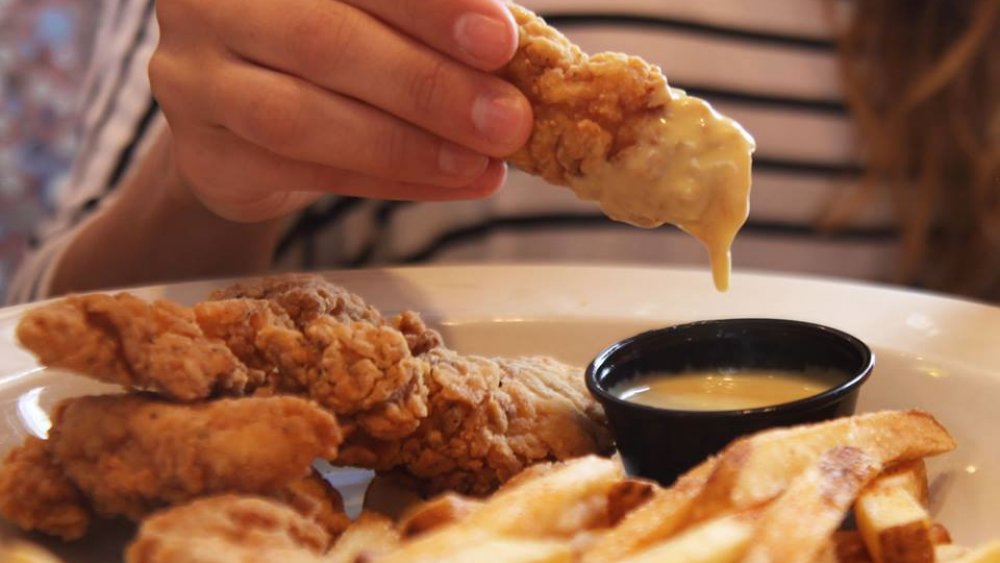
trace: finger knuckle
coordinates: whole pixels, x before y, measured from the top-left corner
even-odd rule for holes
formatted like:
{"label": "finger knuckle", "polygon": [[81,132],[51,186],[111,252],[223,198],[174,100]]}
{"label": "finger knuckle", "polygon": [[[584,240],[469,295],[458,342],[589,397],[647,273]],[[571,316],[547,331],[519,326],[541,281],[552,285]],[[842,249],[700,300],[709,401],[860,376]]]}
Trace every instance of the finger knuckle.
{"label": "finger knuckle", "polygon": [[239,119],[242,119],[241,130],[248,138],[256,143],[273,148],[287,146],[293,143],[301,136],[302,124],[300,107],[302,107],[300,91],[296,88],[274,85],[267,89],[256,92],[252,97],[245,111],[241,111]]}
{"label": "finger knuckle", "polygon": [[384,177],[398,177],[400,172],[407,164],[410,148],[407,136],[399,127],[384,127],[378,135],[374,153],[377,157],[376,165],[380,168],[380,175]]}
{"label": "finger knuckle", "polygon": [[429,64],[427,68],[417,72],[410,83],[409,94],[416,110],[424,114],[433,112],[443,104],[442,100],[447,91],[447,84],[449,76],[449,65],[443,60],[435,60]]}
{"label": "finger knuckle", "polygon": [[322,61],[322,65],[327,68],[335,67],[353,52],[357,50],[359,18],[353,11],[346,9],[331,9],[306,14],[294,22],[289,29],[288,40],[295,55],[303,61]]}

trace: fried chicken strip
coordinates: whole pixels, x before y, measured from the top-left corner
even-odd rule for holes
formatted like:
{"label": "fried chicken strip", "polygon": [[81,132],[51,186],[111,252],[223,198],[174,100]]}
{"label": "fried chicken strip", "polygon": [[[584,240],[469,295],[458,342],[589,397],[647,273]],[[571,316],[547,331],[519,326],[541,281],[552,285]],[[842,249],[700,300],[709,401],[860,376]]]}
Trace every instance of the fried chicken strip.
{"label": "fried chicken strip", "polygon": [[[234,356],[244,372],[266,373],[267,383],[257,388],[257,394],[292,394],[308,397],[338,416],[346,441],[336,463],[388,470],[398,468],[426,482],[429,492],[451,487],[464,492],[486,493],[529,464],[604,450],[608,442],[601,410],[584,389],[581,371],[548,359],[496,360],[462,356],[443,347],[437,334],[426,327],[415,313],[403,313],[387,323],[338,288],[316,278],[298,278],[291,281],[263,282],[262,289],[242,288],[217,294],[218,299],[197,304],[190,313],[206,342],[221,345]],[[173,351],[179,356],[197,355],[198,347],[180,347]]]}
{"label": "fried chicken strip", "polygon": [[124,515],[136,520],[162,506],[185,502],[200,496],[232,492],[275,496],[291,482],[306,476],[315,458],[335,458],[342,437],[335,418],[309,401],[294,397],[226,399],[200,404],[172,404],[148,395],[131,394],[84,397],[65,401],[56,409],[47,450],[100,515]]}
{"label": "fried chicken strip", "polygon": [[14,449],[6,456],[0,469],[0,515],[25,531],[38,531],[67,540],[76,540],[84,535],[90,523],[91,515],[87,502],[77,488],[66,476],[47,450],[45,441],[35,437],[28,437],[22,445]]}
{"label": "fried chicken strip", "polygon": [[194,314],[188,309],[168,301],[148,302],[126,293],[113,296],[98,294],[68,297],[28,311],[18,324],[16,334],[20,343],[34,354],[43,365],[68,369],[99,380],[138,389],[152,390],[179,400],[190,401],[204,398],[214,393],[240,394],[262,383],[265,375],[258,370],[249,369],[219,340],[207,337],[195,321]]}
{"label": "fried chicken strip", "polygon": [[160,511],[144,521],[135,540],[127,549],[126,558],[127,563],[264,563],[271,562],[306,563],[321,563],[322,555],[329,543],[329,538],[320,526],[286,506],[268,499],[230,495],[224,495],[200,499],[187,504]]}
{"label": "fried chicken strip", "polygon": [[518,5],[508,4],[519,28],[519,47],[514,57],[498,74],[519,88],[533,105],[534,129],[526,145],[507,158],[526,172],[539,175],[551,183],[571,187],[580,199],[596,201],[610,218],[648,229],[672,222],[704,243],[711,256],[716,285],[725,290],[729,272],[729,246],[747,217],[753,139],[736,122],[715,112],[706,102],[669,87],[661,70],[637,57],[616,53],[587,54],[539,17]]}
{"label": "fried chicken strip", "polygon": [[513,3],[508,3],[519,29],[519,47],[514,57],[499,73],[523,92],[532,104],[535,126],[528,143],[507,159],[527,173],[539,175],[552,184],[571,186],[572,180],[600,167],[623,149],[635,144],[642,124],[657,114],[670,101],[666,80],[660,69],[638,58],[616,53],[605,53],[589,56],[557,30],[530,11]]}
{"label": "fried chicken strip", "polygon": [[298,370],[282,378],[276,371],[276,365],[304,364],[302,359],[267,356],[268,343],[257,341],[261,334],[274,336],[276,329],[299,335],[317,321],[354,324],[367,327],[393,329],[401,333],[411,353],[421,353],[442,344],[439,333],[427,327],[416,313],[406,311],[387,321],[359,297],[319,277],[298,275],[267,278],[257,283],[237,285],[215,293],[213,299],[189,308],[164,300],[148,303],[125,292],[112,296],[100,294],[73,296],[29,310],[19,324],[16,333],[21,344],[35,355],[43,365],[67,369],[92,378],[140,390],[148,390],[181,401],[199,400],[216,395],[238,396],[256,391],[302,393],[308,390]]}
{"label": "fried chicken strip", "polygon": [[431,366],[428,380],[430,413],[414,433],[401,440],[383,441],[354,437],[345,443],[337,463],[404,472],[417,478],[426,495],[448,490],[476,494],[487,494],[531,464],[566,459],[610,449],[611,441],[605,423],[603,412],[586,391],[580,370],[549,358],[539,357],[500,359],[461,355],[441,347],[422,356]]}
{"label": "fried chicken strip", "polygon": [[266,301],[271,304],[273,309],[286,317],[296,328],[303,330],[311,322],[321,317],[331,318],[345,324],[360,322],[376,326],[390,325],[399,330],[405,335],[413,354],[418,354],[442,344],[440,334],[427,327],[416,313],[408,310],[387,321],[380,312],[357,295],[316,275],[308,274],[288,274],[279,276],[267,277],[253,282],[239,283],[212,293],[208,301],[244,301],[253,300]]}

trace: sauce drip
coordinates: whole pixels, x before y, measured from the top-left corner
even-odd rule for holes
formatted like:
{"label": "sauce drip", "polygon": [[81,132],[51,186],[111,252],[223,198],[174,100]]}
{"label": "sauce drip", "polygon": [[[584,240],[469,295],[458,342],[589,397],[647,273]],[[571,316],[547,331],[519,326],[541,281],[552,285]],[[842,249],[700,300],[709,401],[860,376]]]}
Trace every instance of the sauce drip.
{"label": "sauce drip", "polygon": [[609,160],[594,164],[570,181],[570,186],[582,199],[596,200],[610,218],[650,229],[668,223],[674,224],[700,240],[709,253],[715,286],[722,291],[728,289],[731,266],[730,246],[748,216],[751,179],[751,155],[755,147],[754,140],[738,123],[717,113],[707,102],[671,88],[659,115],[644,122],[636,131],[636,142],[619,152]]}

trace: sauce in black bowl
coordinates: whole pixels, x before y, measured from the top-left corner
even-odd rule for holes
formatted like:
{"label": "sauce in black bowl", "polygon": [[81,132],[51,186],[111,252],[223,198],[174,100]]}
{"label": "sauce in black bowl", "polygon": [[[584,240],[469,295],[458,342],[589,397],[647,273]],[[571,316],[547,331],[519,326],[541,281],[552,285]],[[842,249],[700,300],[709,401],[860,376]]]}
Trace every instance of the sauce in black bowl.
{"label": "sauce in black bowl", "polygon": [[[734,438],[768,428],[814,422],[853,414],[860,388],[874,367],[874,355],[862,341],[841,331],[812,323],[778,319],[730,319],[690,323],[649,331],[615,343],[600,353],[586,369],[586,382],[589,390],[604,407],[624,463],[630,474],[654,479],[668,486],[682,473],[720,450]],[[822,374],[819,392],[797,400],[752,408],[721,410],[700,410],[653,407],[623,397],[623,391],[640,378],[655,374],[660,377],[697,372],[717,372],[721,374],[746,371],[762,373]]]}

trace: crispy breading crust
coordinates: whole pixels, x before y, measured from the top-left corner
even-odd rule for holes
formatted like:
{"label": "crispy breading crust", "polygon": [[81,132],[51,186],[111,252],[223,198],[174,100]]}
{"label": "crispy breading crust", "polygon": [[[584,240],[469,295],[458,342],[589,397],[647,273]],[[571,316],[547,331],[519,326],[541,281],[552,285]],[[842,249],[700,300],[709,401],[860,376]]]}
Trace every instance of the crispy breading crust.
{"label": "crispy breading crust", "polygon": [[519,47],[513,58],[498,74],[518,87],[530,101],[534,114],[534,127],[528,142],[507,159],[527,173],[539,175],[552,184],[570,186],[569,178],[583,175],[585,171],[607,161],[620,151],[635,142],[635,128],[669,102],[667,83],[660,69],[638,58],[617,53],[604,53],[588,56],[558,31],[527,9],[507,3],[519,27]]}
{"label": "crispy breading crust", "polygon": [[28,437],[22,445],[9,452],[0,468],[0,515],[25,530],[35,530],[67,540],[79,539],[85,534],[90,522],[91,514],[85,499],[77,488],[66,476],[47,450],[45,441],[35,437]]}
{"label": "crispy breading crust", "polygon": [[382,470],[396,469],[417,477],[426,495],[448,490],[477,494],[487,494],[532,463],[569,458],[610,449],[611,441],[605,426],[603,413],[586,391],[580,370],[548,358],[493,359],[474,356],[464,356],[440,347],[422,356],[431,366],[427,381],[430,415],[422,421],[417,431],[401,440],[346,442],[337,463],[357,464]]}
{"label": "crispy breading crust", "polygon": [[125,292],[114,296],[99,294],[69,297],[28,311],[17,325],[17,337],[20,343],[36,355],[42,364],[77,371],[99,380],[135,388],[157,391],[179,400],[188,401],[202,399],[216,392],[239,394],[263,382],[265,374],[245,367],[223,343],[204,334],[190,310],[168,301],[146,302]]}
{"label": "crispy breading crust", "polygon": [[[450,489],[485,494],[529,464],[606,450],[610,443],[600,408],[585,390],[580,370],[545,358],[505,360],[462,356],[443,347],[438,334],[427,327],[416,313],[405,312],[387,321],[354,296],[318,277],[297,277],[226,290],[189,310],[176,305],[169,308],[200,334],[172,351],[177,358],[190,357],[198,365],[204,346],[225,348],[241,372],[265,374],[253,392],[258,396],[293,394],[308,397],[337,416],[346,438],[336,463],[386,470],[398,468],[426,482],[427,491]],[[97,326],[89,326],[79,334],[88,339],[86,347],[97,350],[111,348],[124,339],[117,333],[104,332]],[[63,303],[57,302],[37,309],[35,318],[62,314]],[[142,324],[146,309],[135,307],[140,319],[134,322],[123,310],[120,325]],[[150,508],[143,505],[113,508],[130,514]],[[155,338],[166,339],[177,325],[168,323]],[[75,303],[99,302],[100,297],[73,298]],[[159,364],[147,359],[133,363],[151,368]],[[237,396],[250,391],[250,387],[232,393]]]}
{"label": "crispy breading crust", "polygon": [[294,397],[225,399],[206,403],[180,405],[166,402],[149,395],[131,394],[82,397],[65,401],[57,408],[49,440],[49,451],[75,485],[88,497],[97,513],[104,515],[125,515],[136,520],[162,506],[184,502],[205,495],[230,492],[271,495],[279,492],[290,482],[309,474],[311,462],[318,457],[335,458],[342,435],[333,416],[309,401]]}

